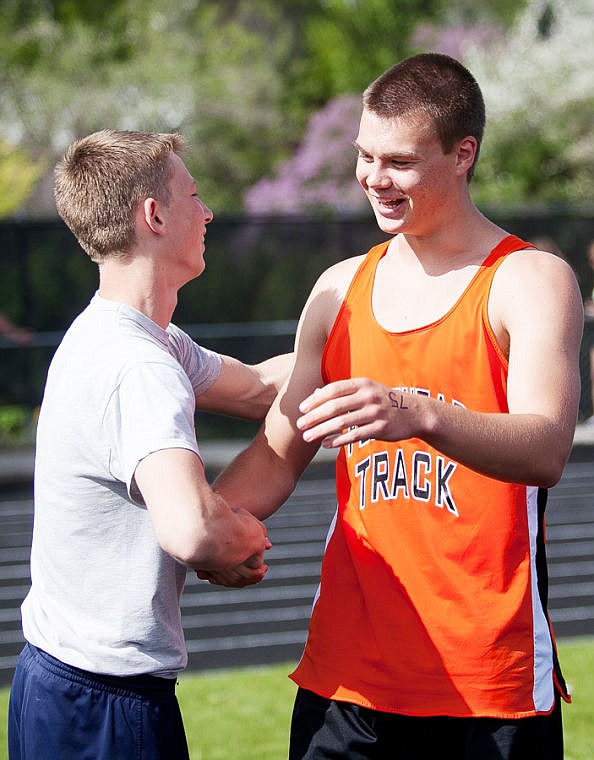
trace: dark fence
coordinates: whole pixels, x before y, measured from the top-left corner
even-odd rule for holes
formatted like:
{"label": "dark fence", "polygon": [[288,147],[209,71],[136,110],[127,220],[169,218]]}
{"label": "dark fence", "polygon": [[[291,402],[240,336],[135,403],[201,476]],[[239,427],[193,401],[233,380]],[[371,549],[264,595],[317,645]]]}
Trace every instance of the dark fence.
{"label": "dark fence", "polygon": [[[300,217],[279,218],[229,217],[216,219],[207,230],[206,274],[182,288],[174,321],[188,327],[193,336],[207,346],[249,362],[291,349],[296,320],[317,276],[334,262],[363,252],[386,237],[378,228],[373,217],[369,216],[325,219]],[[45,221],[14,221],[0,223],[0,311],[17,323],[35,331],[30,346],[18,346],[0,337],[0,404],[20,403],[34,408],[40,402],[47,366],[64,330],[88,302],[97,286],[97,269],[80,248],[63,223],[57,219]],[[574,268],[584,295],[591,293],[594,275],[585,256],[589,242],[594,239],[594,216],[581,214],[572,209],[550,208],[521,212],[487,210],[488,215],[508,230],[530,240],[554,240]],[[590,348],[594,342],[594,323],[587,323],[582,354],[582,418],[592,415],[589,363]]]}

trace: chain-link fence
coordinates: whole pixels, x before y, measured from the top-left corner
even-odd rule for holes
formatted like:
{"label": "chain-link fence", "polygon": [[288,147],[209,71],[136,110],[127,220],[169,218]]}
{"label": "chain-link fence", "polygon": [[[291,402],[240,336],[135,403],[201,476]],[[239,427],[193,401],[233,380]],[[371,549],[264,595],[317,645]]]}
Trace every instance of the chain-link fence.
{"label": "chain-link fence", "polygon": [[[385,238],[371,215],[341,219],[229,217],[215,220],[207,230],[206,274],[182,288],[174,320],[188,329],[195,339],[207,346],[250,362],[291,349],[296,321],[309,292],[320,272],[337,261],[363,252]],[[97,270],[60,220],[0,222],[0,311],[33,331],[30,345],[17,345],[0,336],[0,405],[24,404],[34,408],[40,403],[47,367],[61,336],[74,317],[85,307],[97,286]],[[488,215],[511,232],[542,245],[545,238],[555,242],[573,267],[584,295],[591,293],[594,277],[585,252],[594,235],[594,217],[569,210],[549,209],[525,214],[499,211]],[[590,377],[590,354],[594,341],[594,319],[586,320],[581,360],[582,392],[579,416],[583,419],[593,414]]]}

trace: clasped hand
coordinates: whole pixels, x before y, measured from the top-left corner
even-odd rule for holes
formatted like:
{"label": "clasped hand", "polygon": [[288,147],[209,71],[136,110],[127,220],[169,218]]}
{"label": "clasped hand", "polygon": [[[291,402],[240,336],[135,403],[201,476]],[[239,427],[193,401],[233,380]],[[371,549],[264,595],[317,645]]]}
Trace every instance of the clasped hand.
{"label": "clasped hand", "polygon": [[[218,585],[233,588],[241,588],[259,583],[263,579],[269,567],[264,562],[264,552],[253,555],[247,559],[240,565],[234,568],[223,570],[197,570],[196,575],[201,580],[205,580],[214,585]],[[265,539],[265,550],[269,550],[272,546],[267,536]]]}
{"label": "clasped hand", "polygon": [[232,511],[238,514],[244,513],[249,519],[258,523],[262,531],[262,549],[249,557],[236,567],[216,570],[212,569],[197,569],[196,574],[199,579],[205,580],[214,585],[236,588],[241,588],[259,583],[265,577],[268,567],[264,561],[264,553],[273,546],[268,538],[266,526],[243,508],[233,507]]}
{"label": "clasped hand", "polygon": [[[386,440],[400,440],[415,435],[413,406],[417,404],[415,397],[366,378],[355,378],[331,383],[317,389],[299,405],[300,416],[296,423],[306,442],[320,441],[325,448],[335,448],[358,441],[371,439]],[[251,557],[236,568],[218,571],[197,571],[197,577],[212,584],[240,588],[258,583],[263,579],[267,571],[262,552]],[[270,549],[271,545],[266,537],[266,549]]]}

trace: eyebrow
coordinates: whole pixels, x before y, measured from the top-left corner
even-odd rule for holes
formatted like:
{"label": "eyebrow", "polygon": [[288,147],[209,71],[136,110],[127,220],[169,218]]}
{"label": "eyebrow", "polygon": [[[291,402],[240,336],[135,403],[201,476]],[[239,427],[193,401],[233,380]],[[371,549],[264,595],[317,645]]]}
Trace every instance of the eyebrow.
{"label": "eyebrow", "polygon": [[[383,160],[408,160],[416,158],[416,153],[412,152],[403,151],[401,152],[383,154],[379,154],[378,157]],[[356,150],[365,155],[373,155],[357,143],[357,141],[353,141],[353,146]]]}

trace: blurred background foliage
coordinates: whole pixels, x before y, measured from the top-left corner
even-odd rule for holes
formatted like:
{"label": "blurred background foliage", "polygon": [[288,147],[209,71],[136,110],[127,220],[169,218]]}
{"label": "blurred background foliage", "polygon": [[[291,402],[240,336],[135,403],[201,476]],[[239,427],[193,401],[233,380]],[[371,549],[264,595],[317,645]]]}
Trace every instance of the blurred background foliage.
{"label": "blurred background foliage", "polygon": [[363,198],[353,185],[354,155],[350,145],[356,134],[361,90],[387,67],[408,54],[430,50],[450,53],[469,65],[485,92],[489,122],[474,189],[476,201],[508,203],[560,200],[580,203],[591,199],[594,179],[593,93],[590,80],[594,62],[594,8],[589,0],[425,0],[3,0],[0,19],[0,215],[43,215],[51,211],[51,168],[70,140],[103,127],[183,132],[192,147],[185,158],[197,179],[201,196],[217,212],[286,213],[317,212],[336,214],[365,208]]}
{"label": "blurred background foliage", "polygon": [[[352,145],[358,129],[362,90],[389,66],[408,55],[426,51],[447,52],[470,66],[483,90],[487,106],[487,128],[472,191],[476,202],[499,224],[529,240],[547,234],[574,265],[584,294],[591,293],[593,273],[584,254],[593,233],[594,148],[592,72],[594,68],[594,2],[588,0],[367,0],[1,0],[0,21],[0,310],[17,324],[34,331],[33,346],[5,345],[0,364],[0,403],[37,405],[55,341],[96,289],[97,270],[55,214],[52,168],[70,141],[102,127],[182,132],[190,144],[185,159],[197,180],[199,195],[216,212],[207,243],[208,276],[188,284],[181,294],[174,321],[195,326],[194,336],[214,348],[252,362],[291,347],[291,328],[266,339],[211,336],[205,325],[295,321],[319,272],[343,257],[360,253],[383,238],[354,177],[355,154]],[[19,422],[13,409],[0,423],[12,439]]]}

